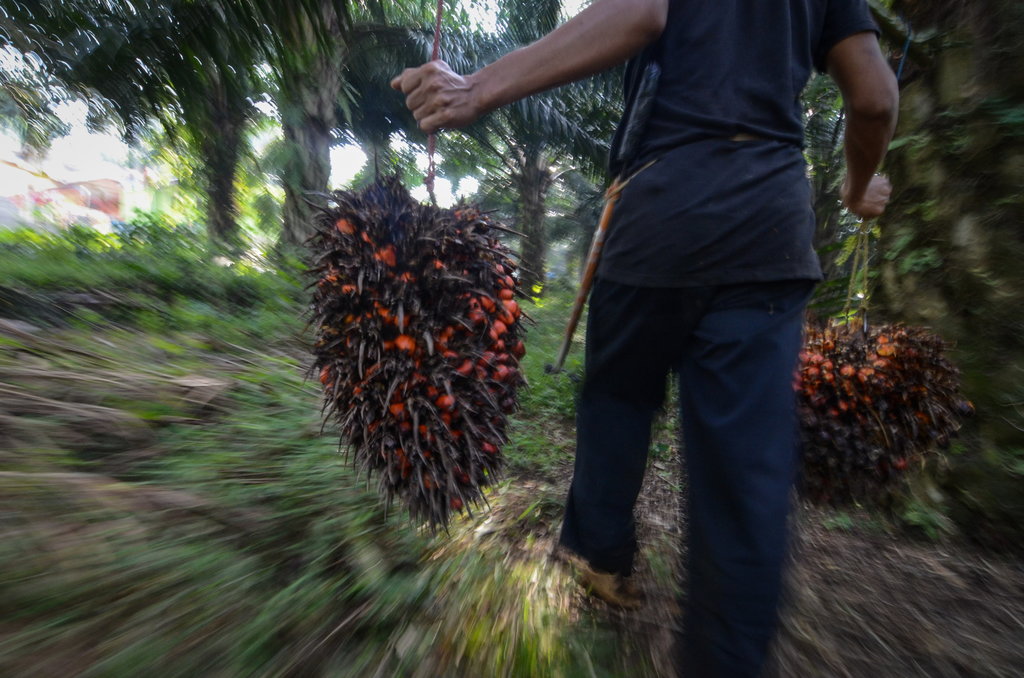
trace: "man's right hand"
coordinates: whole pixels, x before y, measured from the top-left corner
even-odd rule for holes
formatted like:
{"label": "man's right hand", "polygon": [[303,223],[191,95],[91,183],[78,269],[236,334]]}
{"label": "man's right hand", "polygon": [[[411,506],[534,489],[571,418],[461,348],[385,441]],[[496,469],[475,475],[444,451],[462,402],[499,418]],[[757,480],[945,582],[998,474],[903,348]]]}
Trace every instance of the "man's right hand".
{"label": "man's right hand", "polygon": [[473,74],[461,77],[440,61],[433,61],[418,68],[407,69],[392,81],[391,86],[406,95],[406,102],[423,132],[465,126],[483,114],[532,94],[583,78],[619,64],[634,56],[660,36],[667,20],[669,0],[600,0],[591,3],[576,16],[536,42],[512,52]]}
{"label": "man's right hand", "polygon": [[442,128],[458,128],[470,124],[484,112],[474,92],[473,76],[464,77],[456,73],[443,61],[432,61],[417,68],[408,68],[391,81],[391,87],[406,94],[406,104],[422,130],[429,133]]}
{"label": "man's right hand", "polygon": [[862,196],[856,200],[849,195],[848,183],[845,179],[840,190],[840,195],[843,205],[854,214],[863,219],[868,219],[878,217],[883,213],[891,195],[892,187],[888,178],[882,175],[875,175],[871,179]]}

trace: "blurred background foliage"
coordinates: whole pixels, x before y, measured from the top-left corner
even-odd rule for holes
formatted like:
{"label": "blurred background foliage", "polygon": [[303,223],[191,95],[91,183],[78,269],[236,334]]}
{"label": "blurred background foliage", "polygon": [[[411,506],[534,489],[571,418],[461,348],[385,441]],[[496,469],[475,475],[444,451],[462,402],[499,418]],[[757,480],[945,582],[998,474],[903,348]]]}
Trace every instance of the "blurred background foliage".
{"label": "blurred background foliage", "polygon": [[[164,675],[628,675],[658,675],[644,629],[609,628],[575,611],[566,575],[539,558],[507,561],[507,553],[551,536],[561,489],[527,492],[505,487],[510,508],[455,529],[458,539],[435,541],[385,511],[318,429],[316,391],[305,382],[303,245],[318,196],[331,189],[332,151],[356,146],[368,159],[345,187],[363,186],[381,174],[399,172],[409,187],[422,184],[424,139],[388,81],[429,56],[435,3],[422,0],[38,0],[0,0],[0,129],[16,141],[15,165],[40,175],[38,162],[69,132],[68,105],[82,106],[89,129],[115,131],[131,144],[127,164],[148,177],[165,170],[172,178],[144,210],[120,214],[102,230],[59,219],[51,202],[30,199],[19,214],[0,214],[0,471],[0,674],[26,675],[134,675],[139,667],[160,667]],[[871,297],[871,319],[930,326],[948,341],[978,414],[942,462],[921,470],[878,520],[906,533],[1009,553],[1024,544],[1024,231],[1024,11],[1015,0],[869,0],[902,89],[901,122],[886,165],[896,192],[871,244],[869,276],[855,291]],[[618,71],[513,104],[439,140],[439,175],[525,237],[508,236],[522,256],[525,282],[536,294],[526,370],[530,380],[507,453],[515,481],[558,478],[571,464],[574,382],[545,376],[601,204],[607,144],[622,108]],[[843,99],[829,78],[816,74],[804,93],[807,159],[819,226],[816,241],[826,275],[812,307],[820,323],[841,312],[849,284],[852,246],[859,224],[837,202],[842,173]],[[447,2],[441,54],[464,73],[544,34],[580,2]],[[466,601],[493,600],[490,616]]]}

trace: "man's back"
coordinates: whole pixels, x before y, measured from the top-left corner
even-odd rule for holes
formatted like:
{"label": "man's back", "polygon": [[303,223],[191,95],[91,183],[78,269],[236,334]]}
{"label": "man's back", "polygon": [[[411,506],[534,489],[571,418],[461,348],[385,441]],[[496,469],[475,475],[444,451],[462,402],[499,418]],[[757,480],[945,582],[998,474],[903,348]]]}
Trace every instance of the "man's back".
{"label": "man's back", "polygon": [[647,52],[661,65],[658,93],[645,136],[644,154],[655,154],[693,140],[710,137],[729,138],[739,133],[802,144],[800,95],[814,66],[824,72],[827,52],[837,40],[857,32],[876,30],[862,0],[688,0],[670,3],[666,27],[660,39]]}
{"label": "man's back", "polygon": [[[803,126],[800,95],[813,68],[825,70],[828,52],[837,41],[856,33],[876,30],[863,0],[690,0],[670,3],[664,32],[627,69],[627,111],[636,109],[641,76],[652,62],[660,67],[656,93],[635,154],[615,169],[627,176],[655,159],[657,167],[637,175],[622,194],[602,260],[600,275],[615,282],[644,286],[673,287],[795,279],[820,279],[821,271],[812,246],[814,219],[801,151]],[[620,158],[623,127],[617,135],[612,158]]]}

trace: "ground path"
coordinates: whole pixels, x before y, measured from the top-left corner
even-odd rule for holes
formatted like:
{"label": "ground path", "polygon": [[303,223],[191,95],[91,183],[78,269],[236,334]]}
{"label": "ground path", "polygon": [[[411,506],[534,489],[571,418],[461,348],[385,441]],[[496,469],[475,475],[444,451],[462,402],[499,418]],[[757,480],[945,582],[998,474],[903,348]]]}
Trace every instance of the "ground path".
{"label": "ground path", "polygon": [[[798,513],[788,600],[774,657],[772,675],[778,678],[950,678],[967,676],[1013,678],[1024,674],[1024,564],[981,554],[964,545],[917,542],[882,532],[869,519],[846,521],[838,528],[830,513],[804,506]],[[677,495],[680,481],[676,465],[663,459],[652,462],[638,508],[644,552],[637,573],[650,595],[647,605],[638,612],[620,612],[578,593],[573,602],[584,615],[593,615],[622,638],[624,647],[652,676],[672,676],[670,653],[672,632],[678,622],[673,570],[680,544]],[[512,521],[531,505],[542,501],[552,505],[541,519],[530,526],[529,552],[521,546],[523,534],[510,533],[509,538],[520,542],[518,557],[545,558],[552,548],[557,530],[558,506],[568,482],[569,468],[548,478],[515,481],[496,503],[492,522]],[[624,658],[620,672],[631,663]]]}

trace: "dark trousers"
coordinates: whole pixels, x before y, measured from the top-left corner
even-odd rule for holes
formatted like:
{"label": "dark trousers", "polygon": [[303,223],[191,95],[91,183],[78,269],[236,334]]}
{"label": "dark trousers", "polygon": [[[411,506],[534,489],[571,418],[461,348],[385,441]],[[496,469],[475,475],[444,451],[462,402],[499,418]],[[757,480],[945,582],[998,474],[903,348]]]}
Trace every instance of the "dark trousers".
{"label": "dark trousers", "polygon": [[675,371],[680,381],[680,408],[688,483],[685,501],[688,529],[688,584],[685,602],[685,639],[680,643],[682,674],[690,678],[752,678],[759,674],[775,627],[786,546],[790,491],[797,471],[798,446],[793,379],[802,337],[803,311],[814,285],[807,280],[689,288],[641,288],[598,280],[592,292],[587,330],[586,373],[578,408],[576,461],[561,537],[562,545],[587,559],[597,569],[629,575],[637,547],[633,511],[645,470],[653,418],[663,402],[668,374]]}

